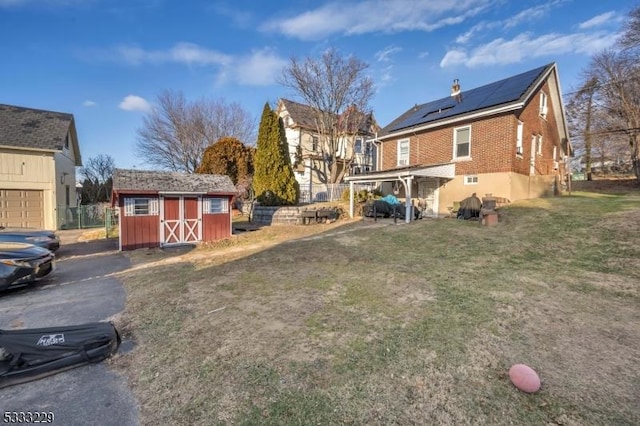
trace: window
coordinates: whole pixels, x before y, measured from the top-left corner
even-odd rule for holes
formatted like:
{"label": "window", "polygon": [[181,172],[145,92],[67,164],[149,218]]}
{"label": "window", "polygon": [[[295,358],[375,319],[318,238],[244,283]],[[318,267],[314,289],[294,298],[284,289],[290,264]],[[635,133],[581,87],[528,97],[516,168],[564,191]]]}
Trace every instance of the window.
{"label": "window", "polygon": [[539,114],[542,118],[546,118],[548,110],[547,96],[544,92],[540,92],[540,97]]}
{"label": "window", "polygon": [[556,161],[558,160],[557,155],[557,148],[555,145],[553,148],[553,160]]}
{"label": "window", "polygon": [[318,137],[316,136],[312,136],[312,149],[311,147],[312,152],[314,152],[318,151]]}
{"label": "window", "polygon": [[519,121],[518,122],[516,141],[516,153],[518,156],[522,156],[523,152],[523,122]]}
{"label": "window", "polygon": [[543,140],[542,135],[537,135],[536,140],[536,151],[537,155],[542,155],[542,148]]}
{"label": "window", "polygon": [[454,129],[454,158],[466,158],[470,157],[470,132],[471,128],[468,126],[465,127]]}
{"label": "window", "polygon": [[464,185],[474,185],[478,183],[478,176],[476,175],[465,175],[464,178]]}
{"label": "window", "polygon": [[229,206],[227,198],[216,198],[210,197],[212,198],[203,198],[203,213],[208,214],[223,214],[229,212]]}
{"label": "window", "polygon": [[150,198],[124,198],[125,216],[135,216],[154,215],[158,215],[158,199]]}
{"label": "window", "polygon": [[67,185],[65,187],[65,204],[68,208],[70,204],[70,187],[71,186]]}
{"label": "window", "polygon": [[69,149],[69,136],[67,133],[67,136],[65,138],[64,148],[67,149]]}
{"label": "window", "polygon": [[362,138],[356,138],[354,144],[354,153],[357,154],[361,154],[362,152]]}
{"label": "window", "polygon": [[409,149],[410,139],[402,139],[398,140],[397,151],[397,166],[407,166],[409,163]]}

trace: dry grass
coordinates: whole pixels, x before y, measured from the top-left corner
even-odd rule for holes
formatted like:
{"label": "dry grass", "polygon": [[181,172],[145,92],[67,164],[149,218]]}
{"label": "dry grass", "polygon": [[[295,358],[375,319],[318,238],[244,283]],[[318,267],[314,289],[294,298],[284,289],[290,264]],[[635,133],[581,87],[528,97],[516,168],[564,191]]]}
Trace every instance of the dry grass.
{"label": "dry grass", "polygon": [[[477,223],[453,220],[426,220],[395,226],[388,223],[356,222],[290,227],[268,227],[188,252],[140,251],[133,253],[134,268],[123,276],[128,292],[127,308],[118,325],[138,342],[135,351],[116,357],[112,364],[128,376],[141,404],[143,424],[636,424],[640,423],[640,261],[640,194],[633,191],[623,196],[579,192],[570,197],[517,202],[502,210],[500,224],[489,229]],[[528,363],[541,374],[543,390],[531,395],[518,392],[508,381],[507,369],[514,363]]]}

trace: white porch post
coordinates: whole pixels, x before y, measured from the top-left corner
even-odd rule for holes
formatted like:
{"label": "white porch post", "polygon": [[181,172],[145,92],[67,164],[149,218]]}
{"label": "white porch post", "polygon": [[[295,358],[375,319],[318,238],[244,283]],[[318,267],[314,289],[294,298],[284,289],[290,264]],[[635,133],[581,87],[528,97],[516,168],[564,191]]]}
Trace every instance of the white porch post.
{"label": "white porch post", "polygon": [[405,216],[405,222],[408,223],[412,220],[411,208],[412,206],[412,180],[413,180],[412,176],[408,176],[406,181],[405,188],[406,195],[405,200],[406,213]]}
{"label": "white porch post", "polygon": [[349,198],[350,210],[349,209],[350,218],[354,218],[354,182],[350,180],[349,184],[350,194]]}

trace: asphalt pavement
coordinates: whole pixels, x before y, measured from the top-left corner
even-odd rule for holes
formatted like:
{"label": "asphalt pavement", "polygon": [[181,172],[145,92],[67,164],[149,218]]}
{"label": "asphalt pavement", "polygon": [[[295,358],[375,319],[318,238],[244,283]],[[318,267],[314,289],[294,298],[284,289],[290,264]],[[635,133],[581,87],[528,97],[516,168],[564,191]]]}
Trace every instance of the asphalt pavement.
{"label": "asphalt pavement", "polygon": [[[15,329],[62,326],[107,320],[124,309],[126,294],[122,284],[114,274],[130,267],[130,261],[117,250],[117,240],[98,240],[86,242],[74,242],[63,238],[61,247],[57,254],[57,268],[47,279],[33,285],[0,294],[0,329]],[[79,367],[30,382],[0,389],[0,413],[4,416],[5,412],[49,412],[54,414],[54,424],[74,426],[92,424],[110,426],[139,425],[138,405],[124,378],[113,371],[103,362]],[[131,342],[124,341],[119,351],[131,349]]]}

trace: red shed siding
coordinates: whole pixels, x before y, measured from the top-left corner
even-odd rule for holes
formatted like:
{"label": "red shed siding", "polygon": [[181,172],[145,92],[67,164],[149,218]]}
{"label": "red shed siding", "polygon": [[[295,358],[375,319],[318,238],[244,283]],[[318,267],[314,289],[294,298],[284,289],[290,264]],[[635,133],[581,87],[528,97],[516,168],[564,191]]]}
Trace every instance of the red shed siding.
{"label": "red shed siding", "polygon": [[[119,199],[121,229],[120,238],[122,250],[134,250],[140,248],[146,248],[159,247],[166,243],[173,243],[180,242],[173,238],[164,242],[160,242],[160,232],[161,226],[168,226],[172,222],[160,223],[161,215],[125,216],[124,207],[124,198],[147,198],[149,194],[122,194]],[[214,214],[202,213],[202,241],[211,241],[231,237],[231,214],[230,209],[228,213]],[[170,197],[164,197],[163,210],[165,221],[177,221],[181,217],[179,195]],[[184,195],[184,209],[182,217],[187,220],[198,220],[198,197]],[[165,227],[165,239],[171,234]],[[221,196],[228,199],[231,208],[231,196]],[[175,231],[176,235],[180,235],[179,226]],[[185,236],[188,233],[185,228]]]}
{"label": "red shed siding", "polygon": [[231,228],[231,197],[228,197],[229,212],[222,214],[212,214],[204,213],[202,217],[203,226],[202,229],[204,241],[212,241],[230,237],[232,233]]}
{"label": "red shed siding", "polygon": [[124,198],[119,199],[120,215],[120,238],[122,250],[132,250],[140,248],[156,247],[160,247],[159,224],[159,215],[133,216],[125,216],[124,211]]}

